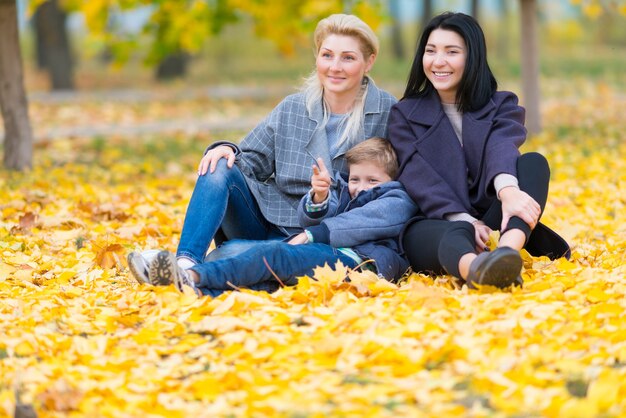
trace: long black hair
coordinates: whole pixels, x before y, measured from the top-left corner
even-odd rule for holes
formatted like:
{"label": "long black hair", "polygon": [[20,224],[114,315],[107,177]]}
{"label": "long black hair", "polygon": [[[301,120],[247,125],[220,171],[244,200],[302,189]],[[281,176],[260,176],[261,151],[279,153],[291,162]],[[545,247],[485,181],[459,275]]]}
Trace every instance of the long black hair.
{"label": "long black hair", "polygon": [[462,13],[445,12],[432,18],[423,31],[421,36],[413,62],[404,94],[402,99],[427,96],[435,90],[432,84],[428,79],[425,74],[422,60],[429,37],[433,30],[438,29],[453,31],[463,38],[466,45],[466,59],[464,71],[457,90],[456,99],[458,109],[462,112],[474,111],[484,107],[497,89],[497,82],[487,62],[487,49],[483,32],[478,22],[472,17]]}

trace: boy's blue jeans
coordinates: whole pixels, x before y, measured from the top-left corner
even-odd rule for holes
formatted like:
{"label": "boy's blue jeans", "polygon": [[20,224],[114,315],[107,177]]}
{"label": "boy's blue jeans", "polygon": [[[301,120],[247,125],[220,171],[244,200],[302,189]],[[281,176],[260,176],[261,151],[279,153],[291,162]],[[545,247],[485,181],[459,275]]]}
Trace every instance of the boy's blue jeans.
{"label": "boy's blue jeans", "polygon": [[205,295],[217,296],[225,291],[237,288],[245,288],[273,292],[279,288],[280,284],[274,275],[281,279],[283,284],[290,286],[297,284],[297,277],[306,275],[311,276],[315,267],[327,264],[334,268],[337,261],[350,268],[356,268],[356,261],[334,248],[326,244],[315,243],[298,245],[291,245],[282,241],[244,241],[236,240],[228,242],[222,246],[224,258],[220,258],[197,265],[191,268],[200,276],[200,280],[196,287]]}
{"label": "boy's blue jeans", "polygon": [[247,185],[244,176],[236,165],[229,169],[226,164],[226,159],[220,159],[214,173],[209,173],[198,177],[186,214],[177,251],[177,257],[186,257],[197,263],[202,263],[211,242],[215,237],[217,246],[228,239],[268,240],[273,239],[284,239],[285,235],[274,225],[265,219]]}

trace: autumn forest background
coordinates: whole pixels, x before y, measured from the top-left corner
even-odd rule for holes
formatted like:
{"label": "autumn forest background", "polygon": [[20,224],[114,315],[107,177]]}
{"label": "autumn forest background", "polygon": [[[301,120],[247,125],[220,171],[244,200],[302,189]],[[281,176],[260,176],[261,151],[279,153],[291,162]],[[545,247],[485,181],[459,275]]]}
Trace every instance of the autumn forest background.
{"label": "autumn forest background", "polygon": [[[32,139],[32,168],[0,172],[0,416],[175,417],[256,416],[312,417],[331,416],[514,416],[603,417],[626,416],[626,41],[626,3],[613,0],[514,1],[320,0],[108,1],[104,0],[0,1],[0,14],[7,2],[17,6],[19,45]],[[507,291],[469,290],[446,276],[409,275],[398,285],[337,266],[320,268],[312,278],[302,278],[298,286],[267,295],[242,289],[211,299],[135,283],[124,258],[129,251],[156,248],[175,250],[203,149],[218,138],[237,141],[310,73],[314,63],[310,35],[318,18],[333,12],[352,11],[372,25],[381,39],[381,53],[371,74],[378,85],[400,98],[410,66],[412,51],[425,16],[452,9],[476,14],[486,32],[490,62],[501,88],[517,92],[525,106],[521,46],[527,33],[520,16],[524,1],[532,4],[537,26],[539,128],[532,131],[522,151],[539,151],[549,159],[552,171],[550,196],[543,220],[569,240],[573,257],[554,261],[524,254],[524,288]],[[68,38],[66,52],[48,36],[41,33],[60,33]],[[44,32],[50,22],[62,22],[63,32]],[[0,40],[0,85],[2,81],[2,44]],[[0,150],[6,154],[6,136]]]}

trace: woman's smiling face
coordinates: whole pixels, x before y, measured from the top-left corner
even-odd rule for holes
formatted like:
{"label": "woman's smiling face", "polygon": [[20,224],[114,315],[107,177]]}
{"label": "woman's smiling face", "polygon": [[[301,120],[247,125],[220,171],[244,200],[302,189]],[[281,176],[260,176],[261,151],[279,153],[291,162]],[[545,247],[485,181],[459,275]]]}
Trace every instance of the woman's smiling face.
{"label": "woman's smiling face", "polygon": [[425,74],[439,94],[441,101],[445,103],[455,103],[457,91],[464,72],[467,53],[466,45],[463,39],[460,35],[453,31],[441,29],[435,29],[430,33],[422,60]]}
{"label": "woman's smiling face", "polygon": [[317,55],[316,64],[318,76],[324,88],[325,94],[333,94],[339,96],[348,95],[352,95],[356,96],[360,88],[364,76],[371,68],[374,62],[375,56],[364,57],[358,39],[354,37],[341,35],[331,34],[323,42]]}

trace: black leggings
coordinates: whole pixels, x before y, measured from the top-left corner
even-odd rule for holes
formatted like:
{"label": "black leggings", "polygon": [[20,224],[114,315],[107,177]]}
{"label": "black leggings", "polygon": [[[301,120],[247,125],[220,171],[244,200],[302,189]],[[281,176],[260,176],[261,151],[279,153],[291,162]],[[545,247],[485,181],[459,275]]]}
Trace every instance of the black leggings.
{"label": "black leggings", "polygon": [[[461,278],[458,268],[459,261],[464,254],[476,252],[475,231],[473,224],[463,221],[450,222],[446,220],[432,219],[421,219],[407,226],[403,236],[403,245],[405,252],[414,271],[435,274],[449,274]],[[517,161],[517,176],[520,189],[528,194],[537,201],[541,208],[542,214],[547,201],[550,172],[547,160],[539,153],[527,153],[519,157]],[[493,203],[485,213],[481,220],[493,230],[500,230],[502,218],[501,202],[494,198]],[[524,232],[527,243],[531,232],[531,227],[518,217],[512,217],[503,233],[511,229],[518,229]]]}

